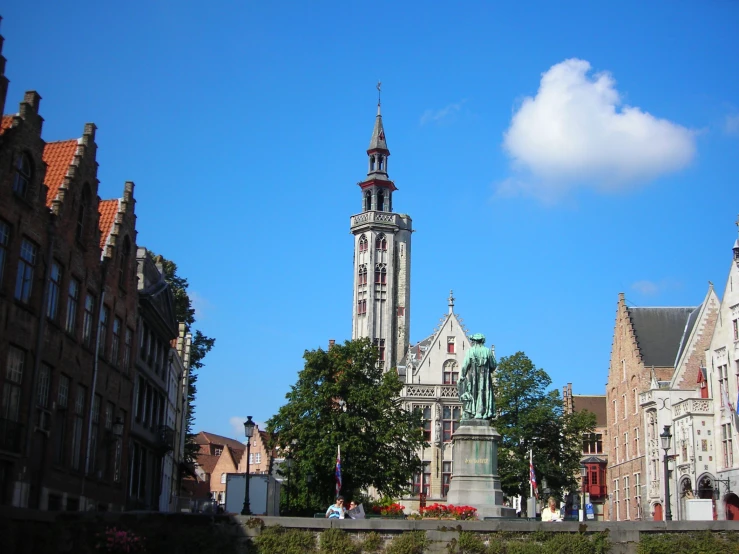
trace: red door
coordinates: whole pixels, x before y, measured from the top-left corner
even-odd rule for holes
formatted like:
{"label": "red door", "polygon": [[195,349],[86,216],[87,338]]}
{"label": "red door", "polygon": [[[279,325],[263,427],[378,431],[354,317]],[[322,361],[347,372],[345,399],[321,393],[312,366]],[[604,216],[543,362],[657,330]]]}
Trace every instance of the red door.
{"label": "red door", "polygon": [[663,520],[662,507],[659,503],[654,505],[654,513],[653,520],[656,521],[661,521]]}
{"label": "red door", "polygon": [[731,494],[726,497],[725,501],[726,515],[726,520],[739,520],[739,498],[735,494]]}

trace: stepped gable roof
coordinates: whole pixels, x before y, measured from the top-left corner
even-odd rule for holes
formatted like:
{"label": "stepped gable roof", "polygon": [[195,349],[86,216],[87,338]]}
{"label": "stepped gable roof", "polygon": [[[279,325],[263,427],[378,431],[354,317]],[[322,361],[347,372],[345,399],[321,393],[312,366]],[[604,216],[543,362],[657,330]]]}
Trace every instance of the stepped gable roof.
{"label": "stepped gable roof", "polygon": [[236,440],[232,439],[226,437],[203,431],[204,432],[199,433],[196,442],[199,444],[211,444],[227,446],[234,450],[243,450],[247,447],[242,443]]}
{"label": "stepped gable roof", "polygon": [[196,459],[197,463],[204,472],[211,475],[218,461],[219,457],[215,455],[201,454],[197,454]]}
{"label": "stepped gable roof", "polygon": [[701,305],[694,309],[690,314],[686,323],[683,335],[681,339],[679,347],[674,363],[676,366],[681,356],[689,341],[690,336],[693,329],[697,321],[700,314]]}
{"label": "stepped gable roof", "polygon": [[675,362],[688,321],[692,313],[697,307],[631,307],[627,308],[634,330],[642,358],[645,366],[666,367],[674,367]]}
{"label": "stepped gable roof", "polygon": [[46,203],[47,207],[51,207],[52,203],[55,199],[73,161],[79,145],[78,138],[68,140],[46,143],[43,154],[43,160],[47,165],[46,173],[44,183],[48,188],[47,192]]}
{"label": "stepped gable roof", "polygon": [[119,199],[101,200],[98,208],[100,216],[99,222],[100,238],[100,248],[105,249],[106,244],[116,218],[119,208]]}
{"label": "stepped gable roof", "polygon": [[0,121],[0,135],[2,135],[6,130],[7,129],[11,127],[13,122],[14,116],[12,115],[3,115],[1,120]]}
{"label": "stepped gable roof", "polygon": [[607,410],[606,395],[572,395],[574,412],[583,411],[588,411],[596,415],[596,426],[601,427],[607,425]]}

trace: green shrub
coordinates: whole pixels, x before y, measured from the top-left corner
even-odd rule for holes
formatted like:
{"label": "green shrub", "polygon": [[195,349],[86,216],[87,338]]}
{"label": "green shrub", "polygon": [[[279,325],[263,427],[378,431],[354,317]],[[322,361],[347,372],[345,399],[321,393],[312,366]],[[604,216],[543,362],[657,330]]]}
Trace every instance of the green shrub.
{"label": "green shrub", "polygon": [[353,541],[352,537],[342,530],[337,528],[330,528],[320,534],[320,547],[319,552],[322,554],[360,554],[361,550],[359,545]]}
{"label": "green shrub", "polygon": [[426,535],[424,531],[410,531],[401,534],[395,537],[388,546],[385,551],[386,554],[423,554],[426,546]]}
{"label": "green shrub", "polygon": [[255,540],[255,542],[261,554],[303,554],[316,552],[316,545],[315,536],[312,532],[295,529],[286,529],[280,526],[266,527],[262,532]]}
{"label": "green shrub", "polygon": [[374,554],[379,552],[382,548],[383,542],[382,538],[379,533],[373,531],[366,534],[361,544],[361,552],[365,554]]}
{"label": "green shrub", "polygon": [[736,533],[722,534],[706,531],[698,533],[672,533],[650,534],[642,533],[637,550],[639,554],[674,554],[678,552],[694,552],[704,554],[730,554],[739,553],[739,546]]}
{"label": "green shrub", "polygon": [[460,554],[487,554],[487,548],[484,541],[483,536],[478,533],[462,531],[459,534],[459,538],[456,545],[457,549],[455,550]]}

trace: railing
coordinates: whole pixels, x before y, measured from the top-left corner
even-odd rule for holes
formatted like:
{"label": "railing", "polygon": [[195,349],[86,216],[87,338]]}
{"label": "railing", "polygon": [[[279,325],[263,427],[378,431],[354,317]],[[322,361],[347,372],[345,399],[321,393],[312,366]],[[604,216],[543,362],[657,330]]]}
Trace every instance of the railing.
{"label": "railing", "polygon": [[458,399],[458,391],[456,385],[405,385],[401,392],[401,397],[412,398],[441,398]]}
{"label": "railing", "polygon": [[5,419],[0,419],[0,450],[2,450],[17,453],[21,452],[23,440],[23,426],[18,422]]}
{"label": "railing", "polygon": [[678,403],[673,406],[673,418],[685,415],[690,415],[695,414],[704,415],[713,413],[712,399],[707,399],[689,398]]}
{"label": "railing", "polygon": [[351,221],[351,226],[353,227],[361,224],[374,222],[385,223],[393,225],[399,225],[398,219],[398,215],[390,212],[368,211],[352,216]]}

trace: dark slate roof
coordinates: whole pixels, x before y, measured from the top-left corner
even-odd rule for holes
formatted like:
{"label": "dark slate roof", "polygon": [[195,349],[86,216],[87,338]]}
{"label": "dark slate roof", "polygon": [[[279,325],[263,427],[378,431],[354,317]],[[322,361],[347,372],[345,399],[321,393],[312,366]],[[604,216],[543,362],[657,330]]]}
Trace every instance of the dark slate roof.
{"label": "dark slate roof", "polygon": [[607,425],[607,412],[606,395],[573,395],[573,409],[575,412],[584,411],[588,411],[592,413],[596,416],[596,427],[603,427]]}
{"label": "dark slate roof", "polygon": [[693,328],[698,318],[701,309],[701,305],[693,310],[688,318],[680,344],[677,355],[674,362],[676,367],[678,361],[687,345]]}
{"label": "dark slate roof", "polygon": [[645,366],[666,367],[673,367],[689,318],[696,307],[629,307],[628,310],[636,336],[638,344]]}

